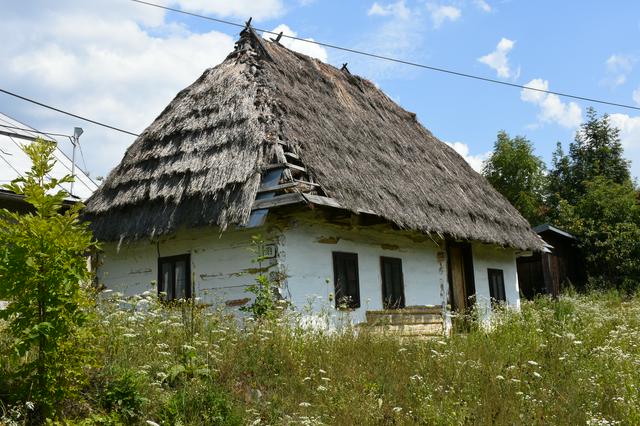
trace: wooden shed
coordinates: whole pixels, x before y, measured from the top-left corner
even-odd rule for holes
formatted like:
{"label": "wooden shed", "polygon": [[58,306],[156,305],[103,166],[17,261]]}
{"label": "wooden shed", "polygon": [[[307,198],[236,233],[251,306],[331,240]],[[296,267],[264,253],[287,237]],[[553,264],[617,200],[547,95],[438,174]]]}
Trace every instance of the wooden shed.
{"label": "wooden shed", "polygon": [[575,285],[579,284],[584,280],[581,256],[577,245],[578,241],[575,236],[561,229],[549,224],[543,224],[532,228],[546,242],[546,249],[542,252],[534,253],[530,256],[518,257],[517,264],[518,277],[521,294],[529,300],[539,294],[550,294],[556,297],[566,284],[571,283]]}

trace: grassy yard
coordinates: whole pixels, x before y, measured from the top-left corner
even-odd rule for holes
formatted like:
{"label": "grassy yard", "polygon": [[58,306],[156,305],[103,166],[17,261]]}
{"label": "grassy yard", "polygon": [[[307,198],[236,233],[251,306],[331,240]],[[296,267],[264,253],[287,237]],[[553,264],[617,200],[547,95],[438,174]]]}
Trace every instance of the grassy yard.
{"label": "grassy yard", "polygon": [[[587,296],[564,296],[558,301],[543,299],[523,305],[521,313],[501,312],[489,328],[429,341],[403,341],[349,329],[330,333],[303,329],[292,319],[261,324],[248,323],[246,331],[221,313],[193,312],[187,308],[168,309],[157,304],[153,296],[144,296],[128,301],[137,307],[124,309],[122,299],[99,302],[84,349],[91,354],[87,380],[78,398],[65,404],[70,424],[239,424],[373,424],[377,425],[398,424],[640,424],[640,297],[623,299],[613,294],[594,294]],[[22,424],[28,406],[11,398],[12,381],[0,378],[1,424]],[[3,355],[0,372],[5,378],[12,367]],[[6,349],[8,337],[0,332],[0,352]]]}

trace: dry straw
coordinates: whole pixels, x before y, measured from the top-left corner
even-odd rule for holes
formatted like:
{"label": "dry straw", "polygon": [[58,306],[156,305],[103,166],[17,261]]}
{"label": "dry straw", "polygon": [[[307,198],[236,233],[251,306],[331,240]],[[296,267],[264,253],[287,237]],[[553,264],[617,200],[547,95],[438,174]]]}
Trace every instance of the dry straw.
{"label": "dry straw", "polygon": [[127,151],[122,161],[111,173],[102,186],[87,203],[87,213],[97,237],[103,240],[146,238],[173,232],[178,228],[211,225],[226,229],[229,224],[246,224],[259,186],[261,173],[266,165],[275,162],[275,143],[285,144],[296,153],[325,194],[352,211],[372,211],[400,227],[467,240],[475,240],[523,249],[541,249],[540,240],[517,210],[451,148],[434,136],[417,121],[415,115],[401,108],[369,81],[256,36],[254,31],[244,30],[233,52],[220,65],[208,70],[193,84],[179,93],[176,97]]}

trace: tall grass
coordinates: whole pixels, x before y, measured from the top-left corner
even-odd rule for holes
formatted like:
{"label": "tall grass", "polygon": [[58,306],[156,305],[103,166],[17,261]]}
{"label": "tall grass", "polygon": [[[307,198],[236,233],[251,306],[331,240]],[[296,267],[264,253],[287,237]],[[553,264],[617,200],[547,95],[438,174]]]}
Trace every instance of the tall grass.
{"label": "tall grass", "polygon": [[[67,402],[69,424],[294,424],[376,425],[403,424],[640,424],[640,297],[624,299],[615,294],[594,294],[587,296],[565,296],[557,301],[545,299],[524,303],[520,313],[507,310],[496,315],[489,327],[426,341],[397,339],[350,328],[334,331],[304,328],[292,316],[278,321],[239,323],[222,312],[194,309],[189,305],[170,308],[160,305],[151,294],[124,301],[115,297],[100,302],[91,324],[93,359],[86,369],[90,379],[81,400]],[[20,424],[29,411],[24,402],[12,400],[10,394],[0,392],[4,405],[4,423]],[[0,361],[0,373],[10,371],[12,366]],[[0,332],[0,345],[7,346],[7,337]]]}

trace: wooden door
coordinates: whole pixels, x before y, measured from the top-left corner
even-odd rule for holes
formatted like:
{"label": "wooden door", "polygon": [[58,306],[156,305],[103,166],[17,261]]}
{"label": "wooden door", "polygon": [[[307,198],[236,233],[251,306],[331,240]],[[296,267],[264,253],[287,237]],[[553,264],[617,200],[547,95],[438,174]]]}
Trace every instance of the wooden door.
{"label": "wooden door", "polygon": [[455,245],[449,247],[449,251],[450,283],[452,299],[452,308],[456,311],[462,312],[467,308],[467,298],[465,280],[465,269],[463,251],[461,246]]}

